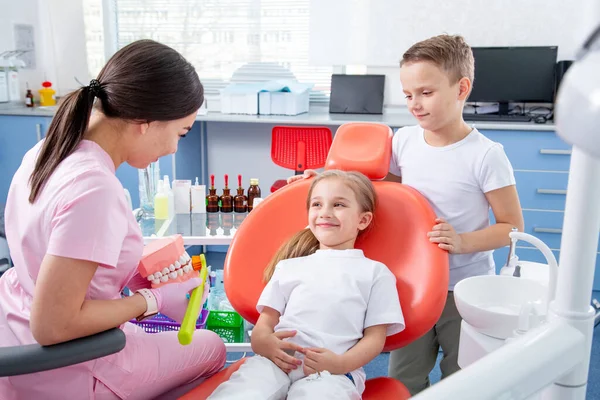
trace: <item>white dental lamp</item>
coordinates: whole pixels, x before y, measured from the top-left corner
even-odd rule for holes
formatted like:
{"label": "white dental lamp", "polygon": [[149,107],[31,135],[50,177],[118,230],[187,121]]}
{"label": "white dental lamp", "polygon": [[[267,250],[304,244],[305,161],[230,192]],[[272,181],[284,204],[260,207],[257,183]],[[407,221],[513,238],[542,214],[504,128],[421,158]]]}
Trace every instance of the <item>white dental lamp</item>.
{"label": "white dental lamp", "polygon": [[[556,117],[557,135],[572,146],[572,151],[555,296],[549,305],[545,321],[540,325],[513,339],[487,355],[414,397],[419,400],[459,399],[463,400],[508,399],[576,400],[585,399],[595,315],[594,310],[590,305],[600,225],[600,25],[586,41],[578,57],[563,79],[556,101]],[[492,276],[495,285],[513,277]]]}

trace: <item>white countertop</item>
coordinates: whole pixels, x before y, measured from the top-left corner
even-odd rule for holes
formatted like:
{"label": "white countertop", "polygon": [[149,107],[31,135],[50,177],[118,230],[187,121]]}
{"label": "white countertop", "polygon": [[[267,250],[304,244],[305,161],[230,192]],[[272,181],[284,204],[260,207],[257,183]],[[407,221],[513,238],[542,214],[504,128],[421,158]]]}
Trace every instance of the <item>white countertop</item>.
{"label": "white countertop", "polygon": [[[206,122],[243,123],[283,124],[304,125],[318,125],[335,126],[350,122],[369,122],[385,124],[393,128],[417,124],[417,120],[404,109],[391,112],[386,112],[381,115],[349,114],[330,114],[326,110],[312,111],[308,113],[292,116],[223,114],[217,111],[197,116],[196,120]],[[552,123],[540,124],[532,122],[517,122],[467,121],[470,125],[482,130],[522,130],[545,131],[554,131],[556,126]],[[40,107],[30,108],[9,103],[0,104],[0,115],[36,116],[53,117],[57,107]]]}

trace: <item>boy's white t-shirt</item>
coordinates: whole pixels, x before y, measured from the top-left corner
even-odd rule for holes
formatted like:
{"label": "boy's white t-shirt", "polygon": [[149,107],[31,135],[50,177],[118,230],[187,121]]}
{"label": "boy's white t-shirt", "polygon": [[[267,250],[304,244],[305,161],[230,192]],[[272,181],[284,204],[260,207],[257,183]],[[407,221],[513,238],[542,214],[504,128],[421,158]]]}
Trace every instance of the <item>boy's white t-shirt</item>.
{"label": "boy's white t-shirt", "polygon": [[[415,188],[428,199],[438,217],[444,218],[459,234],[484,229],[490,225],[489,214],[490,206],[485,196],[487,192],[515,184],[514,172],[501,144],[492,141],[475,129],[459,142],[443,147],[433,147],[425,141],[423,129],[418,125],[399,129],[394,135],[392,149],[392,156],[389,173],[402,177],[402,183]],[[453,254],[449,255],[450,269],[449,290],[453,290],[455,284],[466,277],[496,273],[492,251],[464,254]]]}
{"label": "boy's white t-shirt", "polygon": [[325,348],[337,354],[343,354],[355,345],[363,336],[364,329],[374,325],[389,324],[387,331],[388,336],[398,333],[404,329],[404,319],[398,296],[395,277],[384,264],[365,257],[363,251],[359,249],[347,250],[318,250],[312,255],[284,260],[278,263],[273,276],[264,289],[257,304],[257,310],[261,313],[264,307],[273,308],[282,315],[274,330],[278,331],[297,330],[295,337],[285,339],[304,347]]}

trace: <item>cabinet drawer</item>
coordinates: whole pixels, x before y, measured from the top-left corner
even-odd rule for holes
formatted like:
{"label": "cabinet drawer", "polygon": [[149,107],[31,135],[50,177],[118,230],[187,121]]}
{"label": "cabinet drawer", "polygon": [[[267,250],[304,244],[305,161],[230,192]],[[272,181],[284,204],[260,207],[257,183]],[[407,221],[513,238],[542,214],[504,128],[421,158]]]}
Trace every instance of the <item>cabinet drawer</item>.
{"label": "cabinet drawer", "polygon": [[553,132],[529,131],[507,131],[483,130],[482,134],[494,141],[502,144],[507,155],[514,169],[548,171],[568,171],[570,164],[570,156],[571,146],[564,142]]}
{"label": "cabinet drawer", "polygon": [[568,185],[568,173],[564,172],[541,172],[515,171],[515,177],[519,198],[522,208],[529,209],[554,210],[559,210],[564,211],[565,206],[567,183]]}
{"label": "cabinet drawer", "polygon": [[[547,264],[546,260],[542,253],[538,249],[529,247],[524,247],[517,245],[516,254],[520,260],[537,262]],[[494,260],[496,264],[496,273],[499,274],[501,268],[505,265],[508,255],[509,247],[507,246],[494,251]],[[596,258],[593,288],[596,291],[600,290],[600,253],[598,253]],[[558,262],[560,262],[560,253],[557,249],[552,251]]]}
{"label": "cabinet drawer", "polygon": [[[560,249],[560,245],[562,236],[564,216],[564,212],[538,211],[524,211],[523,213],[525,225],[525,233],[527,233],[535,236],[546,243],[551,249]],[[600,239],[597,246],[598,251],[600,251]]]}
{"label": "cabinet drawer", "polygon": [[523,213],[525,229],[524,232],[535,236],[541,240],[552,249],[560,249],[560,244],[562,236],[562,229],[564,216],[564,212],[538,211],[524,211]]}

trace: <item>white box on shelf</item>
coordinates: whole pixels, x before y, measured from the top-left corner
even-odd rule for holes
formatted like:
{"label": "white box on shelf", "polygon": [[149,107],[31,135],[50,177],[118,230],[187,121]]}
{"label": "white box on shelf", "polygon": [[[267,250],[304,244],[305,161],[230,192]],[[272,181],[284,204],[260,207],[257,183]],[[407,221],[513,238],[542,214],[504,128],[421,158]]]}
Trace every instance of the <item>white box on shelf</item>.
{"label": "white box on shelf", "polygon": [[258,115],[258,95],[257,91],[250,91],[246,92],[242,91],[229,91],[223,90],[221,93],[221,113],[226,114],[237,114]]}
{"label": "white box on shelf", "polygon": [[270,81],[255,83],[234,83],[221,90],[221,112],[225,114],[270,115],[297,115],[303,113],[308,112],[309,105],[310,91],[313,85],[301,83],[290,80],[281,80],[277,81]]}
{"label": "white box on shelf", "polygon": [[191,210],[191,201],[190,194],[191,184],[191,180],[174,180],[172,185],[173,189],[175,205],[175,214],[190,214]]}
{"label": "white box on shelf", "polygon": [[260,92],[258,97],[259,99],[259,114],[264,115],[287,115],[291,116],[309,112],[310,92],[308,89],[302,92]]}

